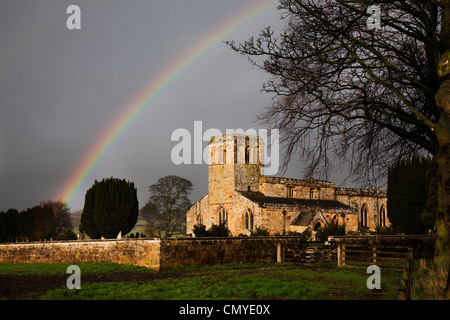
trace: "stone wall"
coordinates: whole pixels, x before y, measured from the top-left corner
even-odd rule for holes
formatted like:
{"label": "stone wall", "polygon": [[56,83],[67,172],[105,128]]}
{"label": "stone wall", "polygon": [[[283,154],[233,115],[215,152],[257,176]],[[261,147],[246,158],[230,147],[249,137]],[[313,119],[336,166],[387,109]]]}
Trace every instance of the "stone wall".
{"label": "stone wall", "polygon": [[0,263],[69,263],[92,262],[109,262],[121,264],[126,264],[150,268],[155,270],[159,270],[160,240],[123,240],[72,241],[24,243],[10,244],[0,244]]}
{"label": "stone wall", "polygon": [[183,267],[197,265],[215,265],[219,264],[242,263],[277,262],[277,243],[284,245],[294,242],[298,244],[299,238],[293,237],[291,238],[261,237],[250,238],[195,238],[187,240],[162,240],[161,245],[161,270],[165,270],[178,267]]}
{"label": "stone wall", "polygon": [[242,238],[198,238],[174,240],[142,240],[132,239],[112,240],[53,242],[6,244],[0,244],[0,263],[60,263],[107,262],[140,266],[150,268],[157,271],[196,265],[210,265],[236,263],[275,262],[277,255],[277,243],[286,244],[293,242],[298,242],[298,238],[279,238],[271,237],[253,238],[246,237]]}
{"label": "stone wall", "polygon": [[[266,207],[261,210],[261,216],[262,222],[261,226],[268,229],[268,230],[272,235],[277,233],[281,234],[285,231],[290,231],[290,225],[292,221],[300,211],[297,207],[289,206],[281,206],[272,205]],[[286,214],[284,217],[282,211],[285,210]]]}

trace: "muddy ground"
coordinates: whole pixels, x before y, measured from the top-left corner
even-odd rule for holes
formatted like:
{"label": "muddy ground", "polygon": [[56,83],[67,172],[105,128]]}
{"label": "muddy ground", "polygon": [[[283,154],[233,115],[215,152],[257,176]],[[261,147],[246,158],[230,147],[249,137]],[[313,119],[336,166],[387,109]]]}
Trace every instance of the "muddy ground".
{"label": "muddy ground", "polygon": [[[38,275],[0,274],[0,300],[36,300],[49,291],[65,287],[68,276],[67,274],[57,275]],[[220,270],[196,269],[198,270],[188,270],[165,272],[125,271],[118,272],[96,273],[88,273],[82,274],[81,280],[82,284],[100,282],[105,282],[148,281],[170,279],[178,279],[190,277],[209,275],[213,274],[224,281],[228,276],[221,274]],[[258,273],[268,277],[283,278],[288,278],[293,275],[284,274],[276,272],[267,272],[261,269],[257,266],[245,266],[243,267],[238,267],[240,276]],[[324,271],[329,268],[315,269],[315,266],[307,266],[303,265],[302,268],[307,269],[312,268],[320,274],[320,270]],[[282,270],[295,269],[299,266],[292,265],[290,266],[284,266]],[[370,299],[376,297],[369,294],[366,298]],[[339,289],[339,283],[336,283],[336,288]]]}
{"label": "muddy ground", "polygon": [[[20,275],[0,274],[0,299],[14,300],[37,299],[42,295],[51,290],[57,289],[65,286],[69,275]],[[82,275],[82,283],[103,282],[139,281],[149,281],[157,279],[178,278],[189,276],[189,274],[185,272],[159,273],[139,272],[140,271],[133,272],[128,271],[124,272],[111,272],[100,274],[93,273]]]}

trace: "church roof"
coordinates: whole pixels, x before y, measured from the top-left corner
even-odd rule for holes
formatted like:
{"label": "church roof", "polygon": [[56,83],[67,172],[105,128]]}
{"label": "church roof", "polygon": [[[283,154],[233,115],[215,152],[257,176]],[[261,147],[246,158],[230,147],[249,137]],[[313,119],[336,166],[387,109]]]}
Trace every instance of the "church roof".
{"label": "church roof", "polygon": [[299,214],[295,217],[291,223],[291,225],[298,226],[307,226],[309,225],[316,214],[316,212],[314,212],[311,210],[307,211],[299,212]]}
{"label": "church roof", "polygon": [[316,208],[324,210],[354,210],[349,206],[347,205],[335,200],[323,199],[307,199],[295,198],[279,197],[267,196],[260,192],[250,191],[237,191],[242,195],[253,202],[255,202],[262,206],[263,205],[280,205],[299,206],[297,207],[316,209]]}

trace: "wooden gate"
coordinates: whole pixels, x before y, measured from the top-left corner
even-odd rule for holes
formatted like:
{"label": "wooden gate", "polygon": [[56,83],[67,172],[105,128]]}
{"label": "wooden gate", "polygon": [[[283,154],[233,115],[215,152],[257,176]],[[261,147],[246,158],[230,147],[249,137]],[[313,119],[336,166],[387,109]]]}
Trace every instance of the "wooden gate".
{"label": "wooden gate", "polygon": [[325,244],[321,242],[307,242],[303,243],[293,244],[282,246],[279,243],[278,250],[278,256],[277,260],[280,262],[301,263],[305,263],[309,264],[312,263],[331,262],[336,263],[337,259],[337,246],[334,244]]}

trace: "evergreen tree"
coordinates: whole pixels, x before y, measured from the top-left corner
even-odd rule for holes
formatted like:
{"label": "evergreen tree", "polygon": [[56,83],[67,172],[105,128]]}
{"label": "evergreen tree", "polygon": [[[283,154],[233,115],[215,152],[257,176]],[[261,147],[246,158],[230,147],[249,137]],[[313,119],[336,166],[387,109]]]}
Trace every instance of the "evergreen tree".
{"label": "evergreen tree", "polygon": [[31,240],[41,240],[45,239],[47,240],[51,239],[55,237],[56,223],[56,218],[54,214],[53,210],[51,206],[46,204],[42,204],[36,206],[32,208],[33,224],[33,228],[31,234]]}
{"label": "evergreen tree", "polygon": [[23,211],[20,213],[19,224],[19,236],[22,237],[30,239],[33,229],[34,222],[33,221],[33,212],[31,208],[26,209],[28,210]]}
{"label": "evergreen tree", "polygon": [[12,208],[5,212],[2,212],[2,216],[0,219],[1,228],[0,226],[0,239],[4,242],[8,241],[9,242],[13,242],[19,235],[19,211]]}
{"label": "evergreen tree", "polygon": [[126,234],[131,231],[137,221],[138,213],[138,207],[137,192],[134,183],[112,177],[101,181],[95,181],[94,185],[87,191],[85,198],[85,203],[81,219],[80,230],[85,232],[92,238],[98,238],[102,236],[106,238],[115,238],[119,232]]}
{"label": "evergreen tree", "polygon": [[409,161],[402,161],[397,163],[388,170],[388,185],[387,196],[388,216],[390,221],[394,228],[394,232],[409,234],[424,234],[427,230],[427,226],[421,218],[421,216],[425,209],[427,204],[430,181],[430,177],[427,173],[430,164],[430,160],[425,159],[414,158]]}
{"label": "evergreen tree", "polygon": [[[80,221],[79,231],[84,232],[92,239],[100,239],[100,234],[94,222],[94,213],[95,209],[94,194],[94,189],[92,186],[86,193],[84,206]],[[94,185],[99,184],[96,179]]]}
{"label": "evergreen tree", "polygon": [[4,211],[1,211],[0,214],[0,242],[6,242],[7,233],[6,216]]}

